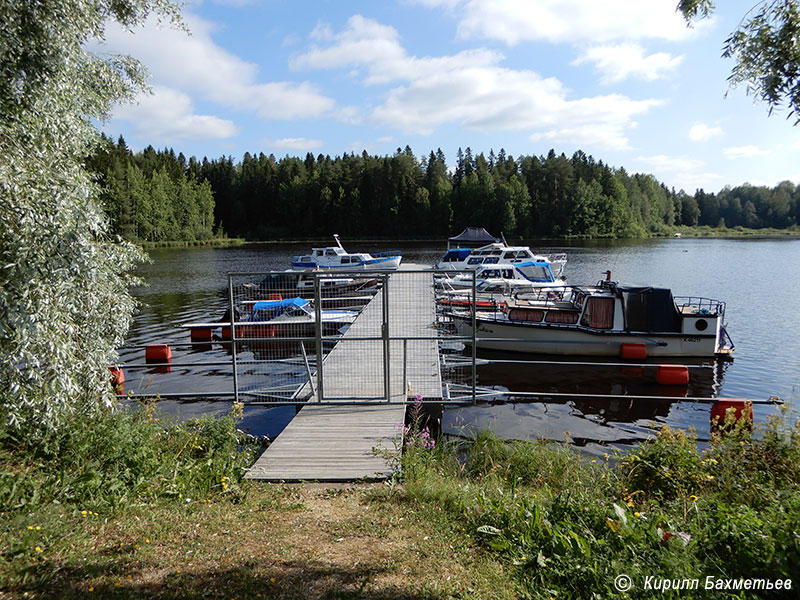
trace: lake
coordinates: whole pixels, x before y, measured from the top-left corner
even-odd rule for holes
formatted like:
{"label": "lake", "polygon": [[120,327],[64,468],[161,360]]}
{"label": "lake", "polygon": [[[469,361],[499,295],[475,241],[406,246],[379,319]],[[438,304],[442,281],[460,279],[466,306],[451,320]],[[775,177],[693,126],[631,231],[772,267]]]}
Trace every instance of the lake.
{"label": "lake", "polygon": [[[517,391],[660,396],[679,394],[694,397],[720,396],[764,400],[774,395],[785,399],[792,422],[800,416],[796,400],[800,381],[800,239],[725,239],[673,238],[656,240],[529,243],[534,251],[568,253],[565,273],[569,283],[595,283],[610,269],[615,282],[670,287],[675,295],[712,297],[727,302],[727,325],[736,348],[733,361],[714,361],[712,368],[692,370],[690,389],[676,390],[655,385],[620,367],[595,367],[501,363],[479,367],[478,384]],[[152,263],[137,270],[149,285],[133,290],[142,303],[121,356],[125,363],[143,363],[143,345],[161,343],[172,345],[174,362],[223,362],[231,357],[219,343],[204,352],[178,345],[188,342],[188,333],[176,327],[182,322],[204,320],[220,315],[225,306],[228,272],[258,272],[288,269],[291,255],[305,252],[311,244],[268,244],[229,248],[151,249]],[[689,402],[597,398],[589,400],[487,404],[445,409],[442,420],[443,432],[463,436],[477,428],[490,428],[503,439],[568,439],[598,453],[650,437],[662,422],[680,428],[695,428],[700,439],[709,437],[709,405]],[[153,369],[125,368],[126,389],[147,394],[206,391],[231,391],[229,368],[217,365],[200,370],[175,368],[168,374]],[[295,407],[246,407],[243,427],[255,435],[276,436],[295,414]],[[425,265],[435,264],[445,249],[428,244],[345,244],[349,250],[371,252],[402,248],[405,261]],[[163,408],[184,418],[202,414],[223,414],[231,408],[229,400],[162,401]],[[755,406],[756,421],[762,421],[779,410],[771,406]],[[536,359],[532,356],[483,354],[487,359]]]}

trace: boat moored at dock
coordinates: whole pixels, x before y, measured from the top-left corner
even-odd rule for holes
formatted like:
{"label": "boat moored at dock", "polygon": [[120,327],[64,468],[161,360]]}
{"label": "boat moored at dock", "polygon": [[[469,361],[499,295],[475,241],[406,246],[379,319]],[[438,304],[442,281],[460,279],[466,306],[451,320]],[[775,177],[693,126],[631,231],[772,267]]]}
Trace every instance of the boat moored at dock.
{"label": "boat moored at dock", "polygon": [[384,252],[373,255],[368,253],[349,253],[343,248],[338,235],[334,235],[337,246],[313,248],[309,254],[293,256],[291,262],[292,268],[297,269],[314,270],[312,269],[326,270],[330,269],[380,271],[397,269],[401,263],[402,257],[400,251]]}
{"label": "boat moored at dock", "polygon": [[725,328],[725,302],[707,298],[674,297],[669,289],[618,285],[612,281],[602,281],[594,286],[566,286],[560,294],[542,290],[519,295],[500,304],[498,310],[473,315],[468,311],[453,311],[452,317],[460,335],[472,335],[474,318],[477,348],[519,352],[562,355],[653,357],[704,357],[727,356],[733,353],[733,344]]}
{"label": "boat moored at dock", "polygon": [[[253,302],[247,315],[242,318],[234,314],[233,322],[237,338],[305,337],[314,335],[316,324],[316,313],[313,304],[307,299],[297,297],[279,300],[266,300]],[[190,323],[182,324],[181,327],[190,329],[193,340],[211,340],[214,332],[219,331],[219,337],[223,340],[231,340],[231,320],[229,311],[219,321]],[[320,321],[324,335],[334,333],[340,329],[353,323],[358,313],[354,311],[334,310],[320,310]]]}

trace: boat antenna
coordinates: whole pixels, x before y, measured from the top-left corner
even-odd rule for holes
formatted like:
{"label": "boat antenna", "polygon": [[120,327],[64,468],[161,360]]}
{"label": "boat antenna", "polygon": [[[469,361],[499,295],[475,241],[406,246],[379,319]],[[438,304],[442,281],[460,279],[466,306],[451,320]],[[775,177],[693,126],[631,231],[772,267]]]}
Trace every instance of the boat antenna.
{"label": "boat antenna", "polygon": [[501,230],[501,235],[502,241],[505,246],[508,246],[507,242],[504,236],[504,234]]}
{"label": "boat antenna", "polygon": [[339,235],[337,234],[333,234],[333,236],[337,244],[340,249],[344,250],[339,239]]}

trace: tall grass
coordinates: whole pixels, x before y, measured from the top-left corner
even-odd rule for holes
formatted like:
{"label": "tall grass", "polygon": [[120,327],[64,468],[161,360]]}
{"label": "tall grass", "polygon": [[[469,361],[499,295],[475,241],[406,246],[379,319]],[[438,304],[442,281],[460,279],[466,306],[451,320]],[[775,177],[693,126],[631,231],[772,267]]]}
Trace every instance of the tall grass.
{"label": "tall grass", "polygon": [[[652,597],[655,591],[646,587],[646,581],[699,579],[699,590],[674,592],[675,597],[731,598],[731,591],[703,589],[705,578],[791,580],[797,590],[800,579],[800,428],[785,430],[777,420],[755,435],[743,426],[715,436],[707,449],[699,449],[694,435],[664,427],[653,441],[641,444],[624,456],[587,458],[568,446],[529,442],[506,443],[485,432],[468,444],[440,444],[433,450],[414,448],[403,457],[406,493],[422,505],[437,508],[429,514],[438,525],[454,529],[506,562],[523,596],[533,598]],[[785,597],[786,590],[742,592],[738,597]],[[614,585],[617,576],[628,575],[634,585],[625,595]]]}
{"label": "tall grass", "polygon": [[132,501],[148,501],[160,498],[199,498],[218,493],[234,496],[241,492],[240,483],[244,468],[252,462],[253,449],[239,445],[235,414],[219,419],[202,418],[179,424],[160,414],[152,404],[144,404],[140,408],[100,413],[77,420],[35,444],[27,442],[20,434],[5,426],[0,426],[0,513],[24,510],[55,502],[95,511],[115,511]]}

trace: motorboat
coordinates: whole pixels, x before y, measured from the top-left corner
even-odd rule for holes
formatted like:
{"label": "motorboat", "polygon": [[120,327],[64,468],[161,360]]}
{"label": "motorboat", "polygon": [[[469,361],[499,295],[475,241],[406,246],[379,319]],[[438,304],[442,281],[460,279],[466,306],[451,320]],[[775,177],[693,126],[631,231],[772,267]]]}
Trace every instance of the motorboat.
{"label": "motorboat", "polygon": [[619,285],[609,279],[592,286],[566,286],[558,293],[545,290],[532,291],[501,303],[496,310],[472,313],[468,310],[453,310],[450,315],[460,336],[475,336],[477,348],[508,351],[559,355],[622,356],[626,358],[668,357],[703,357],[730,356],[735,348],[725,326],[725,303],[711,298],[673,296],[670,289]]}
{"label": "motorboat", "polygon": [[[298,297],[285,299],[253,301],[249,303],[249,313],[241,317],[238,310],[234,310],[233,320],[237,338],[276,338],[307,337],[315,334],[317,320],[315,309],[311,301]],[[231,340],[231,316],[229,308],[219,321],[181,324],[181,327],[190,329],[193,341],[208,341],[212,339],[215,331],[219,330],[219,338],[223,340]],[[354,311],[334,310],[320,310],[320,322],[323,335],[329,335],[353,323],[358,313]]]}
{"label": "motorboat", "polygon": [[[241,292],[249,300],[272,300],[290,297],[314,298],[318,286],[320,297],[328,307],[336,303],[336,299],[346,300],[350,297],[356,297],[367,300],[377,292],[380,286],[379,280],[374,277],[348,277],[343,274],[335,275],[327,273],[317,273],[305,271],[288,270],[283,272],[270,273],[257,283],[248,282],[241,284]],[[319,284],[314,283],[318,280]]]}
{"label": "motorboat", "polygon": [[435,266],[435,270],[470,270],[489,265],[528,263],[526,262],[548,263],[553,274],[557,278],[562,276],[567,260],[566,254],[562,253],[550,255],[536,254],[527,246],[509,246],[504,240],[500,242],[493,242],[475,249],[459,247],[448,249]]}
{"label": "motorboat", "polygon": [[[475,305],[478,310],[496,310],[501,302],[532,290],[542,290],[555,294],[563,294],[566,285],[563,279],[556,279],[553,275],[548,262],[529,261],[524,263],[483,265],[474,270],[475,284]],[[460,307],[469,307],[472,303],[473,274],[462,272],[448,277],[439,277],[435,279],[437,292],[437,301],[441,306]]]}
{"label": "motorboat", "polygon": [[[501,263],[480,265],[474,271],[474,279],[477,287],[481,293],[505,293],[509,295],[515,292],[538,288],[563,288],[565,284],[563,279],[558,279],[554,276],[549,261],[533,260],[516,263]],[[462,272],[448,277],[442,277],[437,279],[438,286],[444,289],[471,289],[473,284],[473,274]]]}
{"label": "motorboat", "polygon": [[309,254],[293,256],[291,264],[293,269],[311,270],[315,269],[326,270],[330,269],[353,270],[373,270],[377,271],[390,270],[396,270],[400,265],[402,258],[400,251],[393,251],[374,254],[364,253],[349,253],[343,248],[338,235],[334,235],[336,246],[313,248]]}

